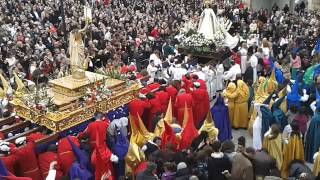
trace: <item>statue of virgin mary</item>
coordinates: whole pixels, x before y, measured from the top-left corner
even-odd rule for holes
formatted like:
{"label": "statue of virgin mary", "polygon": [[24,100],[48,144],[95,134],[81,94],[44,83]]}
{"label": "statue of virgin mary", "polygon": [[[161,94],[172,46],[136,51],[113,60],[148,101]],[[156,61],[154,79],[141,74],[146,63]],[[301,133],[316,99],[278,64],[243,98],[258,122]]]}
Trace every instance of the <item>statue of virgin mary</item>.
{"label": "statue of virgin mary", "polygon": [[214,35],[217,31],[218,26],[217,21],[216,15],[215,14],[213,10],[209,7],[210,1],[205,1],[206,8],[205,8],[200,17],[200,19],[198,28],[198,32],[202,34],[206,39],[214,39]]}

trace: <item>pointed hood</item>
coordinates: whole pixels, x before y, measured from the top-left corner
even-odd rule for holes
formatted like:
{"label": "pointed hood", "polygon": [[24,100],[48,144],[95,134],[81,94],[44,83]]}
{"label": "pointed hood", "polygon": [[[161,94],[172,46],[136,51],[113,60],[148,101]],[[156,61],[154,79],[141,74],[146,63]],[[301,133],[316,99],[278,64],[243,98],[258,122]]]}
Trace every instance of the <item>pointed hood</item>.
{"label": "pointed hood", "polygon": [[172,127],[165,121],[164,122],[164,131],[161,136],[162,141],[161,144],[161,148],[164,148],[166,144],[171,143],[175,148],[177,147],[177,143],[176,136],[174,132]]}
{"label": "pointed hood", "polygon": [[[185,101],[184,115],[182,126],[182,128],[184,128],[189,118],[189,115],[187,105]],[[192,119],[192,116],[191,117]],[[192,120],[193,122],[193,119]]]}
{"label": "pointed hood", "polygon": [[268,96],[267,92],[266,91],[267,80],[264,80],[266,79],[262,77],[258,79],[260,80],[258,81],[262,81],[259,84],[259,86],[255,95],[255,101],[258,103],[262,103]]}
{"label": "pointed hood", "polygon": [[170,98],[166,113],[166,114],[164,118],[164,120],[170,124],[172,124],[173,119],[172,110],[172,103],[171,98]]}
{"label": "pointed hood", "polygon": [[162,119],[158,121],[154,131],[154,135],[158,137],[161,136],[161,135],[164,131],[164,124],[165,120],[163,119]]}
{"label": "pointed hood", "polygon": [[89,164],[89,160],[85,153],[80,149],[71,141],[69,137],[67,137],[67,139],[70,144],[72,148],[72,150],[74,153],[78,161],[81,166],[81,168],[86,168]]}
{"label": "pointed hood", "polygon": [[9,84],[2,74],[3,73],[0,73],[0,77],[2,84],[3,87],[3,91],[7,94],[7,93],[9,89]]}
{"label": "pointed hood", "polygon": [[190,116],[188,113],[187,107],[185,104],[184,119],[184,124],[183,129],[181,133],[181,138],[179,148],[179,150],[182,150],[188,148],[191,144],[194,138],[196,138],[198,136],[198,132],[194,125],[193,119],[191,114]]}
{"label": "pointed hood", "polygon": [[129,143],[126,137],[121,130],[119,130],[116,137],[116,142],[114,147],[114,151],[115,155],[117,155],[119,159],[120,160],[124,160],[124,159],[127,154],[129,146]]}
{"label": "pointed hood", "polygon": [[275,73],[275,66],[272,70],[271,76],[270,77],[267,81],[267,92],[270,93],[274,92],[276,90],[278,86],[278,84],[276,80]]}
{"label": "pointed hood", "polygon": [[209,111],[205,120],[202,126],[201,127],[198,132],[199,133],[203,131],[204,131],[208,132],[209,138],[209,139],[213,141],[217,139],[218,133],[219,131],[215,126],[212,116],[211,111]]}
{"label": "pointed hood", "polygon": [[134,121],[132,116],[131,115],[130,113],[129,118],[131,130],[130,143],[130,144],[133,143],[137,144],[139,147],[143,146],[148,139],[144,138],[146,137],[142,135],[138,127]]}
{"label": "pointed hood", "polygon": [[138,128],[141,134],[148,140],[152,140],[155,136],[154,134],[148,131],[143,122],[140,116],[139,115],[138,113],[138,120],[139,126]]}
{"label": "pointed hood", "polygon": [[24,93],[26,89],[26,88],[23,83],[21,79],[20,79],[16,73],[17,72],[13,72],[14,78],[15,78],[15,82],[17,87],[15,93],[17,96],[22,96]]}

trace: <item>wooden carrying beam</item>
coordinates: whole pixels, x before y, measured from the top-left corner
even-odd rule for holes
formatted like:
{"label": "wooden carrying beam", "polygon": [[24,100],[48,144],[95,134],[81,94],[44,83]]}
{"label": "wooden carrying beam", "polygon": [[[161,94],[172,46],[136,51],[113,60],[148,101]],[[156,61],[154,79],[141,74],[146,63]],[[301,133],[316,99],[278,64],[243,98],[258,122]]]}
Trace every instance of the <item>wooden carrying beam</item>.
{"label": "wooden carrying beam", "polygon": [[15,119],[15,117],[13,116],[12,116],[5,118],[1,118],[0,121],[0,128],[4,125],[6,125],[14,123]]}
{"label": "wooden carrying beam", "polygon": [[27,136],[32,133],[41,131],[43,128],[39,126],[40,127],[37,127],[22,133],[16,136],[15,136],[5,139],[5,141],[12,143],[14,143],[17,138]]}
{"label": "wooden carrying beam", "polygon": [[5,135],[15,130],[27,127],[28,126],[31,124],[29,121],[22,121],[18,123],[16,123],[6,128],[2,129],[0,129],[0,132]]}
{"label": "wooden carrying beam", "polygon": [[37,147],[44,144],[54,141],[57,141],[59,137],[59,134],[58,133],[54,133],[50,135],[47,135],[49,136],[43,138],[36,141],[35,142],[36,147]]}

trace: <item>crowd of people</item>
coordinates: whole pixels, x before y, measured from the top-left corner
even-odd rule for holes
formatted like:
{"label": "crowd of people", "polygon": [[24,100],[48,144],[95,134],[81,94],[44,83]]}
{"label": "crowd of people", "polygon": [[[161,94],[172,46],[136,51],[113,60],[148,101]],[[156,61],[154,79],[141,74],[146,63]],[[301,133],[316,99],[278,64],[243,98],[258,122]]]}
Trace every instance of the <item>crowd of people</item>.
{"label": "crowd of people", "polygon": [[[69,74],[68,36],[72,30],[84,28],[83,5],[90,5],[93,9],[93,18],[85,39],[85,55],[89,58],[88,71],[105,68],[115,69],[133,81],[148,77],[147,81],[140,81],[143,86],[136,98],[128,104],[129,115],[109,119],[102,113],[97,113],[93,122],[82,132],[63,137],[40,153],[35,152],[35,141],[47,136],[47,132],[34,133],[16,140],[16,145],[0,140],[0,177],[34,179],[130,179],[134,177],[138,180],[147,179],[162,179],[167,180],[178,179],[231,179],[242,180],[265,179],[319,179],[320,163],[319,147],[320,99],[318,92],[320,84],[319,62],[320,58],[320,11],[306,11],[304,2],[297,4],[295,10],[290,10],[287,4],[282,10],[275,4],[272,9],[250,10],[241,2],[227,3],[220,1],[211,5],[219,19],[229,19],[232,23],[229,33],[240,38],[238,46],[230,50],[230,57],[223,61],[202,65],[200,59],[191,54],[185,55],[180,54],[178,48],[180,30],[190,22],[198,23],[202,9],[202,1],[168,0],[111,0],[86,2],[68,0],[62,1],[64,9],[58,1],[16,0],[1,2],[0,27],[0,68],[4,76],[8,78],[11,87],[16,88],[15,73],[27,83],[40,83],[45,84],[50,80]],[[242,135],[236,145],[230,128],[247,129],[254,139],[250,145]],[[8,101],[4,101],[7,91],[1,94],[1,108],[2,116],[9,116]],[[313,163],[312,171],[306,162]]]}

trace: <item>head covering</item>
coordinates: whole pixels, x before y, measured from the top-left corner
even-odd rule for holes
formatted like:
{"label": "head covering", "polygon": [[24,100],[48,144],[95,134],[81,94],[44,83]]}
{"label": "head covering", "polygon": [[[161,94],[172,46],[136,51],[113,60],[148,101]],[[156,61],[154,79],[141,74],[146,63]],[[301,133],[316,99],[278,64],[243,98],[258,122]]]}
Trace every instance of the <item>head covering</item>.
{"label": "head covering", "polygon": [[184,162],[180,162],[177,166],[177,170],[179,170],[187,168],[187,164]]}
{"label": "head covering", "polygon": [[239,94],[240,95],[243,97],[248,97],[249,99],[249,88],[244,81],[240,80],[238,80],[237,83],[237,91]]}
{"label": "head covering", "polygon": [[203,131],[209,132],[208,133],[208,135],[209,139],[213,141],[217,139],[218,134],[219,130],[215,127],[214,121],[213,121],[211,112],[210,110],[207,114],[207,116],[202,126],[201,127],[198,132],[201,133]]}
{"label": "head covering", "polygon": [[188,111],[187,106],[185,103],[184,116],[183,125],[183,129],[181,133],[181,140],[179,146],[179,150],[181,150],[185,149],[190,146],[194,138],[195,138],[198,136],[198,132],[196,128],[195,127],[193,120],[192,114],[188,114]]}
{"label": "head covering", "polygon": [[125,136],[121,130],[119,130],[116,136],[116,143],[114,147],[114,153],[119,159],[120,160],[124,160],[125,157],[128,151],[129,145],[127,138]]}
{"label": "head covering", "polygon": [[2,74],[1,72],[0,74],[0,78],[2,83],[3,89],[3,90],[5,94],[6,95],[9,89],[9,84]]}
{"label": "head covering", "polygon": [[236,92],[236,88],[237,88],[235,83],[231,82],[230,82],[227,87],[225,92],[224,95],[225,96],[229,99],[230,98],[235,98],[232,96],[235,96]]}
{"label": "head covering", "polygon": [[86,168],[89,164],[89,160],[85,153],[81,150],[71,141],[69,137],[67,137],[67,139],[70,144],[72,148],[72,150],[74,153],[81,167],[82,168]]}
{"label": "head covering", "polygon": [[16,87],[15,95],[20,96],[22,96],[24,93],[26,88],[25,87],[22,81],[18,76],[16,73],[17,72],[13,72],[14,77],[17,88]]}

